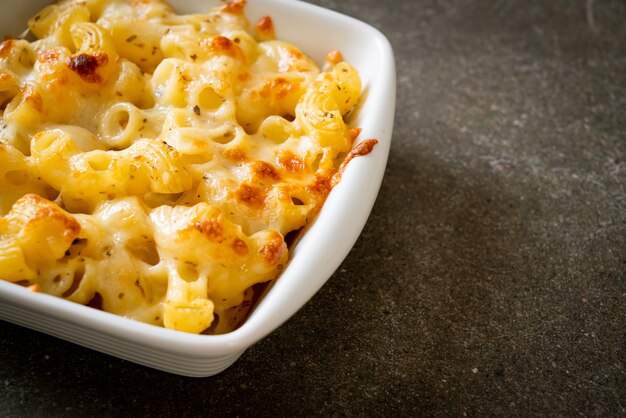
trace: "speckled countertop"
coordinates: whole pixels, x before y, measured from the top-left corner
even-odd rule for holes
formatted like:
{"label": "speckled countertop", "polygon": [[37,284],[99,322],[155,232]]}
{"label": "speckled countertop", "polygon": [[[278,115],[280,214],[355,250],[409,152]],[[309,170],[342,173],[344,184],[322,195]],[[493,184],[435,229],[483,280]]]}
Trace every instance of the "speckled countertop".
{"label": "speckled countertop", "polygon": [[209,379],[184,378],[148,369],[0,321],[0,416],[211,416],[215,415],[308,416],[313,414],[370,416],[463,415],[556,415],[625,416],[626,404],[626,3],[620,0],[488,1],[437,1],[317,0],[313,1],[368,22],[386,34],[395,48],[398,71],[397,117],[387,172],[373,213],[353,251],[323,289],[289,323],[249,350],[228,371]]}

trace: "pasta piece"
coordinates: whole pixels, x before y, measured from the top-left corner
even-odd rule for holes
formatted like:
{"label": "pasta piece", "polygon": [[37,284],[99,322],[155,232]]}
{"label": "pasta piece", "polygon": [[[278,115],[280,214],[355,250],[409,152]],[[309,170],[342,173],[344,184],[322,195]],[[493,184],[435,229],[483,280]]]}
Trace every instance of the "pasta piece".
{"label": "pasta piece", "polygon": [[98,25],[90,22],[74,23],[70,28],[71,38],[77,50],[65,63],[72,71],[78,75],[81,82],[82,92],[100,89],[103,84],[104,86],[117,69],[117,64],[118,54],[115,48],[110,34]]}
{"label": "pasta piece", "polygon": [[107,147],[117,149],[123,149],[129,147],[136,139],[145,135],[151,137],[158,135],[158,133],[151,129],[151,125],[146,123],[149,115],[130,103],[124,102],[119,102],[106,110],[103,114],[100,125],[100,136],[101,140]]}
{"label": "pasta piece", "polygon": [[24,156],[21,152],[12,146],[0,143],[0,188],[2,192],[0,195],[0,215],[6,214],[17,200],[26,194],[31,193],[52,198],[56,197],[55,190],[51,188],[38,177],[37,171],[32,165],[28,158]]}
{"label": "pasta piece", "polygon": [[0,270],[3,279],[11,281],[32,280],[35,276],[34,271],[51,263],[61,258],[69,247],[80,231],[80,225],[73,217],[50,202],[34,194],[27,194],[15,203],[7,215],[0,220],[0,233],[3,250],[0,260]]}
{"label": "pasta piece", "polygon": [[109,29],[115,46],[120,55],[137,65],[142,71],[153,72],[157,65],[163,60],[164,56],[161,46],[161,40],[164,35],[165,30],[162,26],[148,21],[135,19],[131,21],[117,20],[111,22]]}
{"label": "pasta piece", "polygon": [[226,219],[217,208],[202,203],[191,207],[180,207],[172,208],[165,206],[156,209],[150,217],[155,225],[155,240],[162,259],[167,263],[170,278],[167,298],[165,302],[165,326],[190,332],[200,332],[212,323],[214,306],[224,309],[242,304],[245,290],[255,284],[274,279],[279,265],[283,267],[287,256],[287,249],[282,236],[274,231],[263,231],[248,237],[242,233],[239,227]]}
{"label": "pasta piece", "polygon": [[28,25],[31,32],[38,38],[47,38],[48,42],[69,48],[73,48],[74,44],[72,32],[72,25],[82,22],[88,22],[90,18],[89,10],[84,3],[78,2],[63,2],[46,7],[35,16],[29,20]]}

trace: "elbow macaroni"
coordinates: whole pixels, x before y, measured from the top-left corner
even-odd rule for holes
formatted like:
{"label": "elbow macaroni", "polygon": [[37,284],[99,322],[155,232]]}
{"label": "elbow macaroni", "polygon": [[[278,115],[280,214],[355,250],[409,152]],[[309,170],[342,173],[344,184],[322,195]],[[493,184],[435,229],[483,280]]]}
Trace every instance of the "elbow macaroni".
{"label": "elbow macaroni", "polygon": [[31,19],[28,26],[38,41],[5,40],[0,49],[0,279],[29,286],[38,285],[43,292],[155,325],[192,333],[225,333],[239,326],[254,300],[254,285],[273,280],[285,267],[289,255],[284,236],[303,227],[317,214],[332,186],[331,180],[359,132],[346,126],[344,119],[356,106],[362,89],[357,71],[345,62],[329,62],[329,71],[321,72],[315,63],[291,44],[275,40],[271,18],[265,17],[252,28],[243,15],[245,0],[234,0],[203,15],[177,15],[161,0],[60,0]]}

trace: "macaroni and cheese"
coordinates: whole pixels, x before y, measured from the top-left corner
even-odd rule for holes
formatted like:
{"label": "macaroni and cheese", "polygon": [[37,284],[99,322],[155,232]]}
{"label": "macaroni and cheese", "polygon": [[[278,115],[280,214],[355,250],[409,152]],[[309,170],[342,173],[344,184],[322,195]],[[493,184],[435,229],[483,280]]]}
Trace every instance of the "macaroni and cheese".
{"label": "macaroni and cheese", "polygon": [[374,146],[372,140],[350,152],[360,130],[348,128],[344,118],[358,105],[362,86],[357,72],[335,50],[328,55],[324,71],[294,46],[276,39],[270,16],[250,25],[244,14],[245,0],[233,0],[203,14],[179,15],[160,0],[63,0],[42,10],[27,23],[34,40],[8,39],[0,45],[0,278],[73,301],[151,324],[192,333],[225,333],[237,327],[250,309],[257,284],[273,280],[286,267],[288,252],[285,235],[301,230],[320,209],[339,175],[340,162]]}

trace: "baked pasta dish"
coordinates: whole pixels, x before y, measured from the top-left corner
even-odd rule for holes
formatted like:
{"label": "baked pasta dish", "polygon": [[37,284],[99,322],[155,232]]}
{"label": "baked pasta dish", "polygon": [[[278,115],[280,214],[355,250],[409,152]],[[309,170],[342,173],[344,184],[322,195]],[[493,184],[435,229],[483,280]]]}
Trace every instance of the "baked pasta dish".
{"label": "baked pasta dish", "polygon": [[258,285],[276,279],[289,260],[286,239],[313,219],[341,174],[341,163],[370,151],[376,140],[364,141],[352,149],[360,130],[348,127],[345,120],[359,102],[362,82],[354,68],[343,60],[339,51],[329,51],[323,72],[309,57],[292,45],[275,39],[274,27],[269,15],[252,24],[244,17],[245,0],[230,1],[203,14],[179,15],[160,0],[63,0],[42,10],[28,21],[29,34],[21,39],[6,39],[0,47],[0,278],[49,294],[143,322],[185,332],[217,334],[235,329],[250,311]]}

